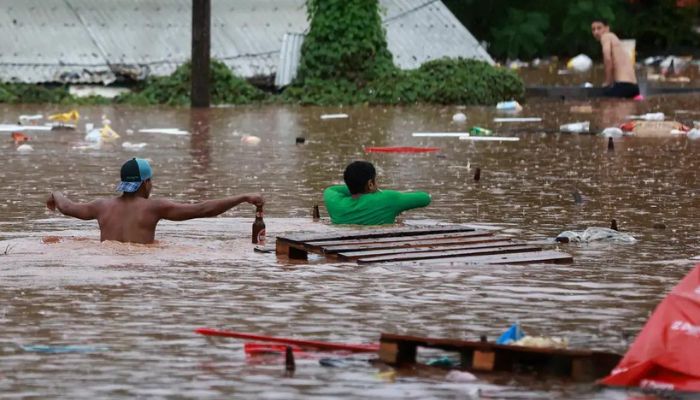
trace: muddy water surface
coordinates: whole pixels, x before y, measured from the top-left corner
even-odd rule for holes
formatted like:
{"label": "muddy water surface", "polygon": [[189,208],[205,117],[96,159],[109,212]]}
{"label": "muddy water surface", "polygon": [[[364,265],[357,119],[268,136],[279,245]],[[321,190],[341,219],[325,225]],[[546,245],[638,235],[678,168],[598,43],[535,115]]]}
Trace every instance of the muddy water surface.
{"label": "muddy water surface", "polygon": [[[192,111],[186,109],[80,108],[81,115],[94,123],[107,114],[122,139],[99,149],[79,150],[85,119],[76,131],[31,132],[33,153],[18,153],[8,134],[0,134],[0,254],[0,292],[0,397],[129,398],[195,397],[200,398],[468,398],[477,396],[528,398],[626,398],[623,392],[599,390],[590,385],[496,379],[470,384],[446,382],[442,371],[399,374],[358,361],[341,368],[322,367],[314,356],[298,358],[295,376],[285,378],[281,359],[246,359],[241,340],[208,340],[193,333],[193,329],[204,326],[309,339],[349,342],[376,342],[381,332],[464,338],[495,337],[516,319],[529,334],[567,337],[572,346],[623,352],[659,300],[694,265],[690,258],[700,254],[697,174],[700,142],[677,137],[615,139],[615,152],[607,152],[607,140],[599,136],[554,133],[561,123],[589,120],[594,131],[623,121],[626,115],[660,111],[688,125],[700,117],[697,97],[650,98],[647,102],[593,102],[593,114],[573,114],[570,107],[584,103],[528,103],[520,116],[544,117],[543,123],[495,124],[493,108],[423,107],[389,108],[346,108],[242,107]],[[325,232],[339,229],[310,221],[312,205],[320,202],[322,188],[341,179],[343,166],[355,159],[369,159],[378,167],[380,186],[402,190],[419,189],[432,193],[432,206],[403,215],[407,224],[462,223],[486,224],[531,241],[551,239],[561,231],[608,225],[611,218],[640,241],[635,244],[560,245],[576,259],[571,265],[488,266],[425,266],[327,264],[295,265],[277,261],[274,255],[254,253],[248,239],[254,208],[243,205],[218,218],[159,225],[156,246],[100,243],[96,222],[68,219],[47,211],[42,203],[50,190],[61,190],[77,201],[112,195],[121,163],[133,155],[150,159],[154,170],[154,195],[192,201],[258,190],[267,197],[266,220],[269,236],[301,231]],[[435,139],[412,138],[411,132],[466,131],[472,124],[491,128],[499,135],[520,137],[520,142],[464,142],[453,138]],[[367,145],[439,146],[439,155],[363,154]],[[24,113],[50,113],[59,109],[31,106],[1,107],[0,121],[11,123]],[[27,351],[27,345],[82,345],[82,351],[54,355]],[[193,132],[189,136],[131,133],[127,130],[171,126]],[[349,119],[321,121],[322,113],[347,112]],[[466,125],[452,123],[452,114],[461,110],[470,117]],[[148,144],[140,151],[126,151],[120,144],[125,141]],[[253,147],[240,142],[243,134],[260,136],[260,144]],[[584,194],[583,204],[573,202],[574,189]],[[475,167],[483,169],[479,183],[472,179]],[[295,137],[306,137],[305,145],[295,145]],[[47,237],[59,237],[57,243],[43,243]]]}

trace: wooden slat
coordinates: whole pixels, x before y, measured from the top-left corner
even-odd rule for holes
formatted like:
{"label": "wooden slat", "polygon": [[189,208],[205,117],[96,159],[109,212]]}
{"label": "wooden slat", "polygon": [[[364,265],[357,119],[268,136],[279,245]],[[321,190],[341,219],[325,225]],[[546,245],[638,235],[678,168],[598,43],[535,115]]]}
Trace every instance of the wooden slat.
{"label": "wooden slat", "polygon": [[493,234],[489,231],[481,230],[473,230],[475,231],[459,232],[455,232],[440,234],[431,234],[393,237],[373,238],[353,239],[322,241],[313,241],[305,242],[306,245],[311,246],[330,246],[355,244],[378,243],[387,243],[401,241],[422,240],[446,239],[478,236],[482,236],[486,234]]}
{"label": "wooden slat", "polygon": [[341,260],[346,260],[394,254],[404,254],[420,252],[435,252],[455,250],[476,249],[494,247],[505,247],[520,246],[523,244],[521,243],[500,240],[502,241],[486,242],[471,244],[442,245],[432,246],[423,246],[408,248],[359,251],[349,251],[336,254]]}
{"label": "wooden slat", "polygon": [[452,257],[486,255],[510,253],[537,252],[542,249],[538,247],[525,245],[519,245],[521,246],[487,248],[477,249],[457,250],[441,252],[437,253],[433,252],[420,252],[408,254],[403,254],[361,258],[356,261],[360,264],[383,262],[392,262],[409,261]]}
{"label": "wooden slat", "polygon": [[332,254],[342,252],[370,250],[408,248],[444,245],[467,244],[482,243],[486,242],[503,241],[509,239],[501,236],[493,236],[489,233],[484,235],[462,238],[455,238],[428,240],[417,240],[393,242],[357,244],[330,246],[321,246],[307,247],[311,250],[320,252],[324,254]]}
{"label": "wooden slat", "polygon": [[351,239],[374,238],[404,236],[457,232],[465,232],[474,231],[475,229],[470,227],[455,225],[447,226],[419,227],[376,229],[377,228],[370,229],[346,231],[341,231],[328,234],[322,234],[314,233],[293,235],[285,237],[278,238],[286,241],[293,242],[327,241],[336,240]]}
{"label": "wooden slat", "polygon": [[421,260],[421,264],[484,264],[519,264],[542,263],[553,263],[560,264],[573,262],[573,257],[569,254],[563,252],[551,250],[546,250],[538,252],[514,253],[510,254],[461,257],[444,258],[431,260]]}

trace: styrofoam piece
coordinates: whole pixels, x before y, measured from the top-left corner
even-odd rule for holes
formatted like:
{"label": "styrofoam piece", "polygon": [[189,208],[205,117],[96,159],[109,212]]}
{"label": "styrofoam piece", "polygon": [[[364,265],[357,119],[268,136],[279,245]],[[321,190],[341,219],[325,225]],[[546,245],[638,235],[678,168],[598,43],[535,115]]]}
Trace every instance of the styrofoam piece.
{"label": "styrofoam piece", "polygon": [[323,120],[334,119],[340,119],[349,118],[349,114],[339,113],[337,114],[324,114],[319,117]]}
{"label": "styrofoam piece", "polygon": [[515,117],[511,118],[494,118],[494,122],[500,123],[507,122],[541,122],[543,118],[537,117]]}
{"label": "styrofoam piece", "polygon": [[459,137],[464,136],[470,134],[467,132],[415,132],[411,135],[414,137]]}
{"label": "styrofoam piece", "polygon": [[29,125],[7,124],[0,124],[0,132],[6,132],[29,131],[49,131],[53,128],[50,126],[41,126]]}
{"label": "styrofoam piece", "polygon": [[513,142],[518,141],[521,139],[518,137],[509,137],[487,136],[470,136],[466,135],[464,136],[460,136],[459,138],[460,140],[477,141],[511,141]]}
{"label": "styrofoam piece", "polygon": [[139,129],[138,132],[143,133],[157,133],[171,135],[187,135],[190,133],[189,132],[175,128],[150,128],[146,129]]}

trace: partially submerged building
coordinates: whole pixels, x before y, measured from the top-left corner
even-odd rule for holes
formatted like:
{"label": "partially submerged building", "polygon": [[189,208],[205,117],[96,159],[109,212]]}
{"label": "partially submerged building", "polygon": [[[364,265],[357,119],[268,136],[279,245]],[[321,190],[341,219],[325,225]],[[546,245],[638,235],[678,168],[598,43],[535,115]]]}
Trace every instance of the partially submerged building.
{"label": "partially submerged building", "polygon": [[[0,16],[0,34],[4,38],[0,43],[0,81],[30,83],[98,83],[107,85],[120,79],[142,80],[150,76],[167,76],[190,58],[192,6],[191,0],[65,0],[61,1],[31,0],[2,0],[4,12]],[[304,0],[211,0],[211,55],[229,66],[235,74],[247,78],[274,77],[278,87],[290,83],[296,73],[302,41],[308,25]],[[389,48],[393,55],[395,64],[404,69],[412,69],[427,61],[444,57],[465,57],[494,63],[488,53],[440,0],[379,0]]]}

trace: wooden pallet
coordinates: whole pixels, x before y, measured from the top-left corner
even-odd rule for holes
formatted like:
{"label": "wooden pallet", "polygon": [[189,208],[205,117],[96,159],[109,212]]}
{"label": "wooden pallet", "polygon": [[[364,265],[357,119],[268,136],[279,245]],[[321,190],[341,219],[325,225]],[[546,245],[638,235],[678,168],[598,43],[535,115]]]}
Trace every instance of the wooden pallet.
{"label": "wooden pallet", "polygon": [[421,262],[509,264],[536,263],[569,263],[573,261],[571,255],[557,251],[544,251],[541,247],[515,240],[511,237],[495,234],[489,231],[460,226],[435,226],[437,227],[419,228],[370,229],[363,230],[345,231],[330,235],[302,234],[276,238],[276,254],[295,259],[307,259],[309,253],[319,254],[333,260],[352,261],[362,264],[389,262]]}
{"label": "wooden pallet", "polygon": [[486,342],[431,338],[399,335],[383,333],[380,339],[379,359],[392,366],[408,366],[416,363],[417,348],[430,348],[459,353],[460,357],[460,368],[475,372],[531,373],[570,378],[576,381],[591,381],[608,375],[621,359],[621,355],[599,351],[558,349],[503,345]]}

